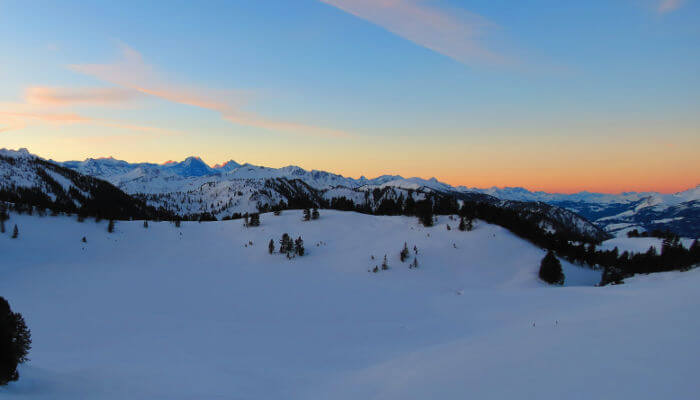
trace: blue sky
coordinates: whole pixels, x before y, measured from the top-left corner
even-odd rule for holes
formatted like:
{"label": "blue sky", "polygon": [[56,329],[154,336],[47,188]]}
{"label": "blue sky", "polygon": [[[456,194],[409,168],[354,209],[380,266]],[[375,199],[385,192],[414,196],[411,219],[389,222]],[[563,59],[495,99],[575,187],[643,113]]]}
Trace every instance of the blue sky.
{"label": "blue sky", "polygon": [[134,161],[164,161],[196,154],[212,164],[230,159],[272,166],[293,164],[355,176],[389,173],[435,177],[451,183],[472,186],[516,186],[557,191],[680,190],[700,183],[700,166],[696,155],[700,140],[700,2],[693,0],[528,1],[384,0],[268,0],[264,1],[178,2],[0,2],[0,147],[25,147],[45,157],[63,160],[108,156]]}

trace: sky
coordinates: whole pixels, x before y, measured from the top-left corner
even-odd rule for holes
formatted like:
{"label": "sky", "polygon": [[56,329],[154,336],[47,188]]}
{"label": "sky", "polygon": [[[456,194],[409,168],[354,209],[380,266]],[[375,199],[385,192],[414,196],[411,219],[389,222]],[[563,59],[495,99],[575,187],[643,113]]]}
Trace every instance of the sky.
{"label": "sky", "polygon": [[60,161],[111,156],[131,162],[180,160],[195,154],[211,165],[233,160],[272,167],[293,165],[356,177],[389,174],[437,178],[451,184],[471,187],[514,186],[561,193],[643,191],[676,192],[700,185],[700,0],[529,0],[339,0],[119,1],[0,1],[0,148],[26,148],[37,155]]}

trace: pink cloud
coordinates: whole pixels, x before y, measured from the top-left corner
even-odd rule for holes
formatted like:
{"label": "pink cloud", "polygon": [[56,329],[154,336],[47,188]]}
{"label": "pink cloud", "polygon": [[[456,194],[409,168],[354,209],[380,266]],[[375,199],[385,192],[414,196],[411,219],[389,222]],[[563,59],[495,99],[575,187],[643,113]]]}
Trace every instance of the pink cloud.
{"label": "pink cloud", "polygon": [[46,87],[38,86],[25,89],[25,99],[29,104],[60,106],[67,105],[108,105],[126,103],[131,101],[138,97],[139,93],[133,90],[118,87],[100,88],[74,88]]}
{"label": "pink cloud", "polygon": [[69,66],[72,70],[121,87],[176,103],[207,109],[219,112],[223,119],[241,125],[297,134],[321,136],[348,136],[345,132],[293,122],[275,120],[242,110],[243,106],[249,102],[251,94],[243,91],[223,90],[215,90],[204,88],[184,86],[156,71],[154,67],[144,62],[143,56],[129,46],[121,45],[122,59],[110,64],[86,64]]}
{"label": "pink cloud", "polygon": [[319,0],[357,17],[368,21],[412,42],[465,64],[506,64],[510,62],[506,57],[495,53],[485,47],[482,40],[487,27],[493,25],[482,17],[462,10],[445,10],[437,7],[424,0]]}

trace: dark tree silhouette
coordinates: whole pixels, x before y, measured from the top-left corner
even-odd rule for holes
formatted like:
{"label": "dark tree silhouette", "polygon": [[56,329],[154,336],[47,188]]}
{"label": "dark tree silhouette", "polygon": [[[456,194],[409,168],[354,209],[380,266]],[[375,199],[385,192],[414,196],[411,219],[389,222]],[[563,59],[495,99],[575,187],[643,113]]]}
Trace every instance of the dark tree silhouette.
{"label": "dark tree silhouette", "polygon": [[400,253],[400,258],[401,262],[404,262],[409,255],[409,252],[406,241],[404,244],[404,246]]}
{"label": "dark tree silhouette", "polygon": [[13,232],[11,238],[15,239],[16,238],[17,238],[19,233],[18,228],[18,227],[15,223],[13,230]]}
{"label": "dark tree silhouette", "polygon": [[307,208],[303,210],[303,220],[305,221],[309,221],[311,218],[310,210]]}
{"label": "dark tree silhouette", "polygon": [[248,227],[249,226],[255,227],[260,226],[260,214],[258,213],[254,213],[250,215],[250,219],[248,223]]}
{"label": "dark tree silhouette", "polygon": [[114,225],[114,220],[110,220],[108,226],[108,231],[109,233],[113,233],[114,231],[115,223]]}
{"label": "dark tree silhouette", "polygon": [[304,256],[305,252],[304,245],[304,243],[301,237],[301,236],[295,240],[294,245],[295,253],[300,256]]}
{"label": "dark tree silhouette", "polygon": [[382,270],[387,270],[389,269],[387,260],[387,256],[385,254],[381,267]]}
{"label": "dark tree silhouette", "polygon": [[15,381],[20,377],[16,367],[22,363],[28,361],[28,353],[31,348],[31,334],[21,314],[12,312],[9,304],[6,299],[0,296],[0,385],[5,385],[11,381]]}
{"label": "dark tree silhouette", "polygon": [[316,208],[314,208],[312,212],[311,219],[315,220],[319,219],[320,215],[318,209]]}
{"label": "dark tree silhouette", "polygon": [[271,238],[268,247],[269,253],[272,254],[274,252],[275,248],[274,240],[272,239]]}
{"label": "dark tree silhouette", "polygon": [[551,284],[559,285],[563,285],[565,280],[560,261],[557,258],[554,253],[550,250],[546,255],[541,262],[539,273],[539,277],[544,281]]}
{"label": "dark tree silhouette", "polygon": [[143,228],[148,228],[149,226],[148,222],[149,221],[145,220],[143,222]]}

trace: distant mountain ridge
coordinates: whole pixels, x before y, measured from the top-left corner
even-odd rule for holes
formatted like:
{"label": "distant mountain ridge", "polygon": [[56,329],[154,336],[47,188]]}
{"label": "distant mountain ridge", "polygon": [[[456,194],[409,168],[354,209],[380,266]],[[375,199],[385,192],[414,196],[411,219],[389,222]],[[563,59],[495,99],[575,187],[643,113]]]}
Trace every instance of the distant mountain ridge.
{"label": "distant mountain ridge", "polygon": [[[198,157],[189,157],[182,162],[154,163],[130,163],[112,158],[91,159],[56,163],[77,172],[107,181],[129,194],[153,207],[172,211],[184,216],[205,213],[221,218],[237,213],[254,212],[263,207],[271,207],[282,202],[315,200],[329,203],[345,199],[376,210],[384,200],[412,197],[418,200],[427,194],[444,195],[493,203],[499,201],[502,207],[523,207],[522,203],[528,203],[528,212],[543,212],[544,208],[534,205],[540,203],[569,210],[582,216],[609,232],[618,233],[631,229],[669,229],[689,237],[696,237],[700,234],[697,221],[700,209],[698,202],[698,188],[674,195],[662,195],[651,193],[628,193],[620,195],[597,194],[584,192],[571,195],[531,192],[521,188],[481,189],[451,186],[436,179],[406,178],[396,175],[386,175],[371,179],[363,177],[356,179],[323,171],[308,170],[295,166],[272,168],[230,161],[222,165],[211,167]],[[576,218],[560,215],[561,221],[556,224],[562,226]],[[0,150],[6,153],[18,154],[25,151]],[[550,217],[558,213],[551,208]]]}
{"label": "distant mountain ridge", "polygon": [[428,190],[459,193],[475,193],[492,196],[502,200],[533,202],[541,202],[565,208],[580,214],[611,233],[623,233],[632,229],[649,230],[670,230],[682,235],[692,237],[700,237],[700,225],[698,218],[700,211],[700,186],[674,194],[662,194],[655,192],[632,192],[617,194],[582,192],[571,194],[548,193],[540,191],[530,191],[521,187],[489,188],[472,188],[464,186],[452,186],[435,179],[407,178],[397,175],[385,175],[371,179],[363,177],[356,179],[328,172],[315,170],[308,171],[296,166],[273,168],[238,163],[232,160],[225,164],[210,167],[198,157],[188,157],[185,161],[165,164],[145,163],[130,164],[126,162],[112,159],[88,159],[84,161],[69,161],[61,164],[77,171],[109,181],[127,192],[154,195],[197,190],[204,184],[215,184],[228,181],[276,179],[300,179],[313,188],[326,191],[338,188],[361,189],[371,190],[389,187],[411,190]]}

